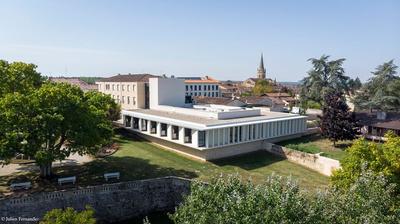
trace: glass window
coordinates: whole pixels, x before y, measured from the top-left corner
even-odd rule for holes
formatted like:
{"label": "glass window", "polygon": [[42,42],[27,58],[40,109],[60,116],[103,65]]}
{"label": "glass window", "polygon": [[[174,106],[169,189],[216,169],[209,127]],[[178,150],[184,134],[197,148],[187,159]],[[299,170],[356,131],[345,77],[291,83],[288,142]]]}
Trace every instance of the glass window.
{"label": "glass window", "polygon": [[179,127],[177,126],[172,126],[171,130],[172,132],[172,139],[174,140],[178,140],[179,138]]}
{"label": "glass window", "polygon": [[141,130],[143,131],[147,131],[147,127],[148,123],[147,125],[148,121],[144,119],[142,119],[141,122]]}
{"label": "glass window", "polygon": [[204,131],[198,131],[198,147],[205,147],[206,141],[206,132]]}
{"label": "glass window", "polygon": [[156,134],[157,132],[157,122],[153,121],[151,121],[150,124],[151,127],[149,128],[151,128],[150,131],[151,134]]}
{"label": "glass window", "polygon": [[235,127],[234,140],[235,143],[239,142],[238,141],[238,127]]}
{"label": "glass window", "polygon": [[134,124],[133,122],[133,128],[135,129],[139,129],[139,118],[135,118],[134,116],[133,120]]}
{"label": "glass window", "polygon": [[243,141],[242,140],[242,126],[239,126],[239,142]]}
{"label": "glass window", "polygon": [[233,143],[234,136],[233,138],[234,131],[234,128],[232,127],[230,127],[229,130],[229,143]]}
{"label": "glass window", "polygon": [[164,137],[167,136],[167,124],[163,123],[161,123],[161,131],[160,135]]}
{"label": "glass window", "polygon": [[192,129],[184,128],[184,142],[187,143],[192,143]]}

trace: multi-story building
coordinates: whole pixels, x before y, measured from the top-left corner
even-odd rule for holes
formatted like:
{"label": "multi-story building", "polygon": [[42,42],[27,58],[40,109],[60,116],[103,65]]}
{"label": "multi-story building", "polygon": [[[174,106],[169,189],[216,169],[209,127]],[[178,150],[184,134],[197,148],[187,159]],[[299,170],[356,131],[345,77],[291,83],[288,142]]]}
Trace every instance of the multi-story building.
{"label": "multi-story building", "polygon": [[136,109],[122,110],[123,120],[123,127],[149,140],[165,145],[178,152],[204,160],[210,160],[227,157],[263,149],[267,143],[300,136],[306,131],[306,117],[293,114],[274,112],[266,112],[256,108],[246,108],[209,104],[211,105],[196,105],[186,104],[184,95],[187,84],[182,80],[170,78],[149,78],[150,109]]}
{"label": "multi-story building", "polygon": [[96,82],[99,91],[103,93],[108,94],[121,105],[121,108],[126,110],[142,108],[149,108],[149,101],[148,86],[149,78],[156,77],[158,76],[147,74],[127,74],[123,75],[119,74],[108,78],[104,78]]}
{"label": "multi-story building", "polygon": [[198,96],[213,97],[220,97],[221,95],[219,85],[219,81],[209,76],[205,76],[203,77],[178,77],[178,79],[183,79],[185,84],[185,95],[188,96],[194,97]]}

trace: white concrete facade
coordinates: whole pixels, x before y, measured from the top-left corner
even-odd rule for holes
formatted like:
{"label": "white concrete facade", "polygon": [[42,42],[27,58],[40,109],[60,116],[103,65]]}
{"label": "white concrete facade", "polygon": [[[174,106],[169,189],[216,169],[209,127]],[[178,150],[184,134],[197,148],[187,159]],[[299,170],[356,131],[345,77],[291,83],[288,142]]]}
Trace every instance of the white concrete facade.
{"label": "white concrete facade", "polygon": [[185,104],[184,94],[185,90],[183,81],[178,79],[158,78],[149,78],[150,102],[150,109],[122,110],[123,124],[126,129],[154,138],[160,139],[190,148],[192,153],[196,153],[200,151],[211,153],[203,153],[203,159],[212,158],[221,158],[237,154],[242,151],[247,152],[252,151],[254,147],[258,145],[258,142],[273,140],[283,137],[297,136],[306,131],[306,117],[292,114],[271,112],[266,113],[262,113],[260,109],[254,108],[245,108],[217,105],[204,105],[191,107]]}
{"label": "white concrete facade", "polygon": [[157,117],[150,117],[145,114],[132,111],[123,111],[124,127],[131,129],[138,132],[197,149],[202,150],[221,147],[255,141],[264,140],[285,136],[295,135],[306,131],[306,118],[301,116],[295,116],[287,118],[281,118],[265,120],[261,120],[253,122],[245,122],[242,124],[226,124],[213,126],[209,126],[200,124],[194,124],[189,122],[176,120],[161,116]]}

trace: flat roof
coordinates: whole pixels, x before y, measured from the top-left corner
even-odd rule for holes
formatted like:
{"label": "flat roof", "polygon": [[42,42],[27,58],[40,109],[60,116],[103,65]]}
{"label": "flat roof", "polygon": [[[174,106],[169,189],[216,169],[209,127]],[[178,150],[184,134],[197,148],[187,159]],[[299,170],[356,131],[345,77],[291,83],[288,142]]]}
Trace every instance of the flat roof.
{"label": "flat roof", "polygon": [[[238,118],[227,119],[223,119],[209,118],[200,116],[190,115],[174,112],[170,112],[162,110],[146,109],[136,109],[132,110],[125,110],[126,112],[139,115],[145,119],[159,118],[155,120],[161,120],[172,121],[181,122],[193,125],[197,128],[204,129],[208,129],[219,128],[223,127],[236,126],[239,124],[245,125],[248,124],[258,123],[262,121],[266,122],[271,121],[283,120],[299,118],[304,118],[306,117],[295,114],[284,113],[278,112],[262,112],[262,115],[246,117]],[[196,109],[192,111],[196,114]]]}

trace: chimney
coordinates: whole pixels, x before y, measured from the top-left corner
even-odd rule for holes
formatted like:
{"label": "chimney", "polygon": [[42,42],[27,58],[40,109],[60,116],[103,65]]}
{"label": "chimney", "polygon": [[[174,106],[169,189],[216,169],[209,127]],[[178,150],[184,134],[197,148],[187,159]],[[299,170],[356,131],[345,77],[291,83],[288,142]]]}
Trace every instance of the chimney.
{"label": "chimney", "polygon": [[386,112],[382,111],[378,111],[377,114],[377,119],[381,120],[385,120],[387,116]]}

